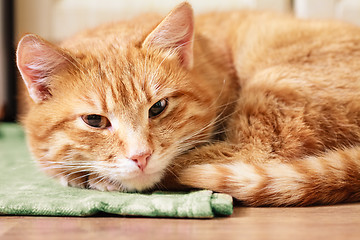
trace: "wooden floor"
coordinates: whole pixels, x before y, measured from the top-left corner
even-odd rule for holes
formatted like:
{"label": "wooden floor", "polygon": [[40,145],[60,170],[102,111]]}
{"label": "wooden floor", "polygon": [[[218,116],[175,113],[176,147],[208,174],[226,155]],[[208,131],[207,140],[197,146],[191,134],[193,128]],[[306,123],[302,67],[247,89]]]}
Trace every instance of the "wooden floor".
{"label": "wooden floor", "polygon": [[73,217],[28,217],[6,216],[0,217],[0,240],[15,239],[29,239],[40,240],[45,239],[49,240],[54,239],[84,239],[88,240],[93,239],[99,240],[110,239],[139,239],[143,240],[154,239],[180,239],[184,240],[197,239],[214,239],[218,240],[239,239],[249,240],[254,239],[274,239],[278,240],[283,239],[291,240],[300,239],[310,240],[315,239],[342,239],[346,240],[355,239],[360,240],[360,203],[331,206],[299,208],[258,208],[236,207],[231,217],[205,220],[181,219],[139,218],[131,218],[107,216],[81,218]]}

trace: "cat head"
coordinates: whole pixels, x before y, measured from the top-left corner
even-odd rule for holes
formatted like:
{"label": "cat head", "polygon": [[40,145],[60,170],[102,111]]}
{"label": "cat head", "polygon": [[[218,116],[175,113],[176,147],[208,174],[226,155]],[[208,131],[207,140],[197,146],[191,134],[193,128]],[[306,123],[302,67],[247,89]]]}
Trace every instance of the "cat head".
{"label": "cat head", "polygon": [[193,12],[189,3],[182,3],[171,12],[150,33],[142,32],[128,41],[118,38],[122,33],[114,33],[114,29],[108,29],[111,33],[98,36],[85,35],[74,40],[70,45],[56,46],[35,35],[25,35],[19,43],[17,51],[17,65],[32,100],[32,105],[24,121],[31,152],[43,170],[68,185],[95,188],[103,190],[119,190],[128,191],[150,189],[159,182],[169,165],[174,163],[175,157],[210,139],[215,111],[209,111],[212,96],[204,86],[206,80],[199,78],[194,65],[193,43],[194,33]]}

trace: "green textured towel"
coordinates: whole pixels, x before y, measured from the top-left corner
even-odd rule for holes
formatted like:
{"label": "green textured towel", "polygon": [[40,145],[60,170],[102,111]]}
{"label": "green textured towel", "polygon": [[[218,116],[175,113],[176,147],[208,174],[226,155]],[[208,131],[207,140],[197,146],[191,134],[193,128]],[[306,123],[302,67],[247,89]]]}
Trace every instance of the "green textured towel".
{"label": "green textured towel", "polygon": [[15,124],[0,123],[0,215],[38,215],[61,216],[87,216],[102,212],[123,215],[162,217],[210,218],[216,216],[224,216],[232,214],[233,209],[231,196],[224,194],[218,194],[208,190],[189,192],[174,193],[168,192],[156,192],[148,194],[110,192],[102,192],[93,190],[81,189],[60,186],[57,182],[45,176],[37,170],[30,158],[26,146],[24,138],[24,134],[20,126]]}

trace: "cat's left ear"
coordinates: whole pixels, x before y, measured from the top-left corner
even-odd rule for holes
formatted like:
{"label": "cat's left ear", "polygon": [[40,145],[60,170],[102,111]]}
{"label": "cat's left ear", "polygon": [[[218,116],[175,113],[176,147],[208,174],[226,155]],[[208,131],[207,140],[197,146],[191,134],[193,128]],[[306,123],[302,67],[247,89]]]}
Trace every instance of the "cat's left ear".
{"label": "cat's left ear", "polygon": [[193,9],[189,3],[186,2],[179,5],[168,14],[165,18],[146,38],[143,43],[143,47],[154,48],[164,51],[170,54],[173,52],[176,53],[183,67],[187,69],[191,69],[193,65],[193,49],[194,27],[194,20]]}
{"label": "cat's left ear", "polygon": [[66,53],[56,46],[44,40],[38,36],[33,34],[28,34],[23,37],[18,44],[17,53],[17,65],[21,75],[28,90],[30,96],[37,104],[47,99],[51,96],[51,91],[50,87],[51,83],[51,77],[56,73],[66,68],[70,57]]}

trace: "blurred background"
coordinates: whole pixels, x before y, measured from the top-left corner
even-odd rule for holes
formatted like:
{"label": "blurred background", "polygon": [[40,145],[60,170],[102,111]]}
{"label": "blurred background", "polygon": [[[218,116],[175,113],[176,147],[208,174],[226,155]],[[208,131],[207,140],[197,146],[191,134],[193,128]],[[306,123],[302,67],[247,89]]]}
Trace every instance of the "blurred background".
{"label": "blurred background", "polygon": [[[58,42],[82,29],[92,27],[101,23],[123,19],[129,19],[143,12],[157,12],[164,15],[183,0],[0,0],[0,121],[15,121],[17,114],[24,111],[24,104],[23,97],[18,93],[22,91],[23,85],[18,76],[14,61],[16,44],[24,33],[35,33],[52,42]],[[212,11],[221,11],[239,9],[265,9],[280,12],[289,12],[301,18],[333,18],[340,19],[360,25],[360,0],[220,0],[188,0],[193,6],[196,14]]]}

